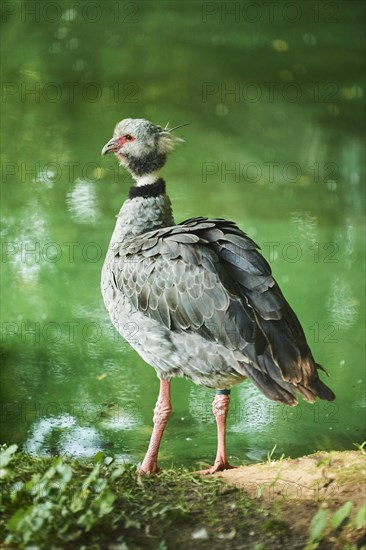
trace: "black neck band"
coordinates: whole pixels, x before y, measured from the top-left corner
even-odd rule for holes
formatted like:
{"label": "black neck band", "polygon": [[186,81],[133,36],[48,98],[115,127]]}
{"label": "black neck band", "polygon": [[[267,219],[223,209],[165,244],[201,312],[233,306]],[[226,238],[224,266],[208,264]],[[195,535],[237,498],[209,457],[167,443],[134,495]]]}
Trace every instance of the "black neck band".
{"label": "black neck band", "polygon": [[155,197],[165,193],[165,182],[161,177],[157,181],[152,184],[143,185],[139,186],[133,186],[130,188],[128,197],[131,199],[138,197],[142,197],[146,198],[151,197]]}

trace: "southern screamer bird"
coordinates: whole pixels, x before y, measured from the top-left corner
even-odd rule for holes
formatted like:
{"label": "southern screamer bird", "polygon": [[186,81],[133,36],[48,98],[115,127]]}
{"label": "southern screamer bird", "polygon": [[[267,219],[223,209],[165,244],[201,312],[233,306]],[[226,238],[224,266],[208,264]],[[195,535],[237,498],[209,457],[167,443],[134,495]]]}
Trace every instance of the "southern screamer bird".
{"label": "southern screamer bird", "polygon": [[119,213],[102,271],[101,285],[104,301],[114,326],[147,363],[155,368],[161,386],[153,417],[154,426],[147,452],[140,469],[141,474],[158,472],[158,451],[165,426],[171,413],[170,384],[173,377],[184,376],[196,383],[216,390],[213,407],[219,433],[215,465],[202,473],[213,473],[230,467],[227,457],[225,439],[230,387],[249,378],[268,399],[292,406],[298,403],[295,390],[311,403],[317,398],[332,401],[336,396],[320,379],[317,371],[322,368],[315,362],[299,321],[284,297],[257,245],[231,221],[223,219],[193,218],[175,225],[165,182],[159,175],[169,154],[182,139],[172,133],[176,128],[163,128],[146,120],[128,118],[116,124],[113,138],[103,147],[102,154],[114,152],[121,166],[129,170],[135,181]]}

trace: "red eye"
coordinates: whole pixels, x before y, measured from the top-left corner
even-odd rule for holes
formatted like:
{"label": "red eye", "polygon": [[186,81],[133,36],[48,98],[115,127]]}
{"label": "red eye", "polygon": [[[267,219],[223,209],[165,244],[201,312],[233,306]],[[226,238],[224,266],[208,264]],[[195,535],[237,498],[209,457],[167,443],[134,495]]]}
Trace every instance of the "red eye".
{"label": "red eye", "polygon": [[127,141],[132,141],[133,139],[134,138],[130,135],[128,134],[124,136]]}

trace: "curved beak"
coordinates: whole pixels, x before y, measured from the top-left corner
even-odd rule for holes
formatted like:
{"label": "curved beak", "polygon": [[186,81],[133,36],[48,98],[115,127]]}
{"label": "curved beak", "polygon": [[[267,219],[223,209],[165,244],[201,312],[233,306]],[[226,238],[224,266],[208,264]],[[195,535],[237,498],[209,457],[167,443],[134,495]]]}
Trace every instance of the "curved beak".
{"label": "curved beak", "polygon": [[104,146],[101,152],[102,157],[103,156],[110,152],[115,151],[116,151],[119,149],[119,145],[117,141],[117,138],[114,137],[108,141]]}

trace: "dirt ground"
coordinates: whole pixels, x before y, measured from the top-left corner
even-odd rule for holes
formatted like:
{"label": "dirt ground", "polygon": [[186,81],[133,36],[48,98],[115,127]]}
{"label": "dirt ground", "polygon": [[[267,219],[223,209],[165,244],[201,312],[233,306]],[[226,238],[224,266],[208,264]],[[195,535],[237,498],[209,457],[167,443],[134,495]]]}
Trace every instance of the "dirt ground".
{"label": "dirt ground", "polygon": [[[335,511],[347,501],[353,501],[353,508],[350,516],[350,520],[365,502],[366,498],[366,455],[358,451],[345,451],[343,452],[318,452],[314,454],[296,459],[288,459],[252,465],[243,466],[215,474],[216,476],[242,490],[252,499],[256,499],[264,508],[272,509],[277,506],[281,510],[281,514],[285,521],[299,531],[308,531],[311,520],[321,505],[331,512]],[[347,538],[348,543],[356,543],[357,548],[365,547],[366,543],[366,536],[357,535],[357,542],[350,532]]]}

